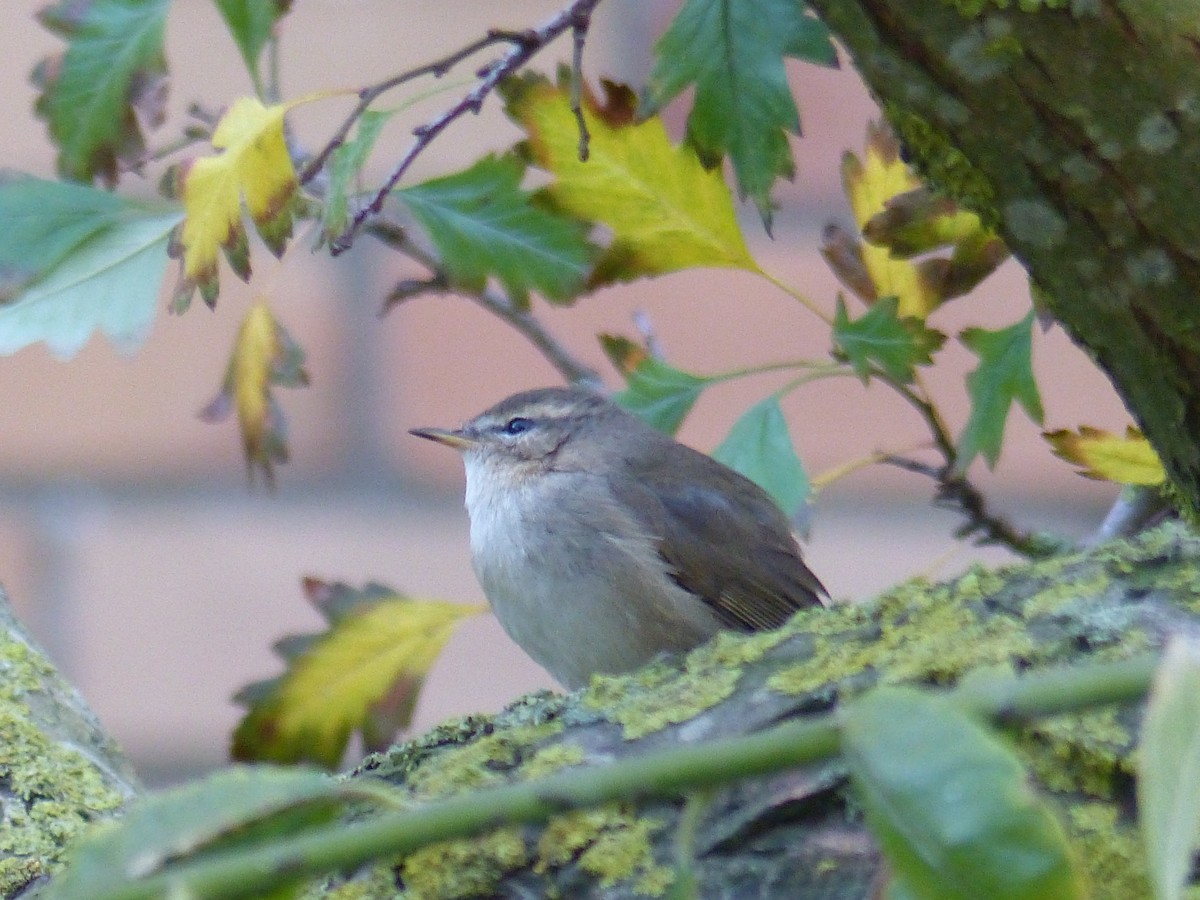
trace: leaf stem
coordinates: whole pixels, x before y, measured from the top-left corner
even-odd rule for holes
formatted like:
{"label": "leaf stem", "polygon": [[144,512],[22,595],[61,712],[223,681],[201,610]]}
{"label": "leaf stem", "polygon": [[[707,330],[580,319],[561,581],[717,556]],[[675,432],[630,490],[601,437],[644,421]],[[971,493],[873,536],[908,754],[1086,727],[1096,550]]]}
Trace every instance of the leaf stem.
{"label": "leaf stem", "polygon": [[761,268],[757,268],[757,272],[770,283],[802,304],[812,313],[828,325],[832,326],[834,320],[832,314],[823,309],[819,304],[795,288],[779,279],[772,274]]}

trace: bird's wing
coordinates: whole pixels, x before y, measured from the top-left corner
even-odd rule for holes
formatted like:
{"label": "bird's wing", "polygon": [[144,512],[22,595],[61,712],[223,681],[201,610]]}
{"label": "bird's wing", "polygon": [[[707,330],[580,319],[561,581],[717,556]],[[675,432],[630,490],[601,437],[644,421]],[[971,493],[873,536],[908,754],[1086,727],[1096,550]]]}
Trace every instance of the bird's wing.
{"label": "bird's wing", "polygon": [[743,630],[771,629],[781,625],[798,609],[820,604],[824,587],[804,563],[786,518],[765,493],[746,493],[742,477],[715,463],[704,471],[712,487],[685,480],[655,459],[630,461],[633,477],[610,479],[610,488],[624,507],[633,510],[642,525],[658,542],[658,550],[680,585],[706,602],[725,626]]}

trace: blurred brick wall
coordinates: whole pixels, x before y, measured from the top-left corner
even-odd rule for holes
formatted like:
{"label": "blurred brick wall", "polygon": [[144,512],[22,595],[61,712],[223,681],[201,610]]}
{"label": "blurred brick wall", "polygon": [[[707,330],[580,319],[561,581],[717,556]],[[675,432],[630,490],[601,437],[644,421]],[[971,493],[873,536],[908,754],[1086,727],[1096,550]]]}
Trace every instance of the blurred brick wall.
{"label": "blurred brick wall", "polygon": [[[215,314],[199,306],[182,317],[161,316],[147,345],[129,360],[98,339],[65,365],[38,346],[0,361],[0,394],[6,409],[0,437],[0,577],[25,617],[151,779],[219,764],[238,711],[227,699],[242,683],[278,673],[269,646],[280,634],[319,627],[297,589],[301,575],[388,582],[415,594],[474,601],[481,598],[469,567],[459,464],[453,454],[406,436],[410,426],[457,423],[508,392],[558,380],[538,354],[468,301],[451,297],[417,299],[379,321],[381,299],[396,279],[420,274],[365,242],[338,260],[311,255],[305,234],[281,264],[256,251],[253,288],[225,278]],[[825,353],[825,334],[797,304],[760,279],[739,273],[705,271],[607,289],[568,311],[539,309],[551,327],[595,366],[605,368],[593,334],[629,330],[631,311],[646,310],[675,363],[702,372]],[[282,63],[287,94],[376,80],[459,45],[491,26],[514,27],[542,20],[560,2],[305,0],[287,20]],[[809,556],[836,597],[862,597],[912,573],[949,574],[973,558],[1003,559],[955,544],[952,516],[930,510],[926,483],[877,469],[836,484],[819,498]],[[841,150],[859,146],[873,107],[851,72],[793,68],[808,137],[796,144],[800,177],[783,191],[774,243],[762,236],[752,211],[745,218],[754,251],[764,268],[827,303],[838,289],[814,248],[823,222],[846,217],[836,177]],[[308,354],[312,388],[280,393],[291,423],[293,462],[282,469],[277,495],[247,490],[235,429],[201,423],[194,414],[218,388],[233,334],[249,301],[261,292]],[[787,398],[794,438],[814,473],[880,447],[899,448],[921,438],[920,422],[883,390],[827,381]],[[418,728],[454,713],[490,709],[549,680],[487,620],[470,623],[438,664],[418,712]],[[1079,479],[1045,452],[1035,429],[1017,412],[999,474],[980,477],[1019,521],[1086,531],[1112,491]],[[168,23],[174,121],[192,99],[216,108],[248,89],[239,60],[209,0],[177,0]],[[10,0],[1,36],[0,110],[7,125],[0,164],[48,176],[54,168],[43,125],[33,119],[27,74],[37,59],[60,46],[32,21],[38,0]],[[1044,387],[1049,428],[1088,423],[1120,428],[1126,417],[1106,383],[1059,332],[1039,337],[1034,359]],[[613,0],[600,7],[587,51],[588,75],[645,74],[652,42],[676,4]],[[462,123],[421,161],[414,178],[448,171],[516,137],[491,101],[480,118]],[[710,450],[742,409],[779,383],[760,377],[713,388],[684,429],[684,440]],[[1009,324],[1028,307],[1021,271],[1010,264],[976,297],[958,304],[939,326]],[[966,413],[962,376],[974,358],[952,345],[949,368],[930,378],[960,426]],[[299,138],[314,146],[336,125],[349,103],[305,106],[294,118]],[[396,125],[373,166],[381,174],[403,143],[404,125]],[[410,115],[410,126],[442,103],[454,93],[437,96]]]}

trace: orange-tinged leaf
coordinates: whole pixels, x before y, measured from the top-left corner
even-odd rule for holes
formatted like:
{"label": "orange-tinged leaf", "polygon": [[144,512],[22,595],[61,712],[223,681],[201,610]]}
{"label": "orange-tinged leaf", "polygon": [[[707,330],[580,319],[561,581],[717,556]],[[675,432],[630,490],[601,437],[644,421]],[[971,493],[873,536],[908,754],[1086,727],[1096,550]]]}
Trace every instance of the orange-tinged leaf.
{"label": "orange-tinged leaf", "polygon": [[556,86],[543,78],[528,76],[505,83],[506,112],[530,135],[524,149],[534,163],[556,176],[545,192],[552,204],[578,217],[608,226],[614,238],[593,274],[593,285],[699,267],[723,267],[760,271],[746,247],[735,217],[732,197],[719,169],[706,170],[690,146],[674,146],[657,116],[635,124],[633,117],[636,101],[629,89],[605,82],[605,103],[588,93],[583,99],[584,115],[590,132],[589,159],[579,160],[579,125],[569,106],[569,92],[564,82]]}
{"label": "orange-tinged leaf", "polygon": [[269,484],[273,483],[273,464],[286,462],[288,457],[283,414],[271,392],[272,386],[303,386],[309,382],[304,366],[304,353],[277,321],[265,302],[260,302],[249,310],[242,323],[220,392],[200,414],[206,421],[222,421],[232,411],[236,411],[249,470],[252,478],[256,469],[261,471]]}
{"label": "orange-tinged leaf", "polygon": [[289,638],[279,643],[288,668],[279,678],[249,686],[237,698],[250,707],[234,735],[235,758],[290,762],[309,760],[334,768],[341,759],[352,731],[362,730],[376,747],[394,737],[395,731],[407,724],[423,679],[455,629],[466,619],[486,612],[487,606],[412,599],[375,584],[359,591],[342,584],[327,585],[309,580],[309,596],[329,595],[320,607],[331,623],[329,631],[300,640]]}
{"label": "orange-tinged leaf", "polygon": [[1124,436],[1087,426],[1081,426],[1078,432],[1061,430],[1044,434],[1058,456],[1081,467],[1078,473],[1086,477],[1131,485],[1156,486],[1165,482],[1166,475],[1160,460],[1150,443],[1137,428],[1129,425]]}
{"label": "orange-tinged leaf", "polygon": [[[860,231],[875,216],[883,212],[891,198],[916,189],[922,183],[900,157],[898,141],[885,125],[874,124],[868,127],[868,137],[863,160],[848,151],[843,157],[841,171],[844,188]],[[875,299],[890,296],[898,297],[900,317],[925,318],[938,304],[942,298],[917,267],[907,260],[894,258],[889,249],[863,242],[859,249],[863,264],[875,288],[875,298],[862,298],[870,302]]]}
{"label": "orange-tinged leaf", "polygon": [[617,371],[623,376],[629,376],[650,356],[649,349],[623,336],[605,333],[599,336],[603,351]]}
{"label": "orange-tinged leaf", "polygon": [[225,249],[237,274],[247,280],[250,274],[246,237],[242,221],[242,203],[272,252],[281,254],[291,233],[291,200],[297,188],[297,176],[283,135],[284,116],[292,107],[325,95],[311,95],[294,101],[266,106],[253,97],[240,97],[220,120],[212,136],[212,147],[222,152],[195,160],[183,173],[182,193],[186,214],[179,240],[182,257],[182,279],[173,304],[177,311],[185,309],[196,286],[210,305],[215,302],[217,291],[218,251]]}

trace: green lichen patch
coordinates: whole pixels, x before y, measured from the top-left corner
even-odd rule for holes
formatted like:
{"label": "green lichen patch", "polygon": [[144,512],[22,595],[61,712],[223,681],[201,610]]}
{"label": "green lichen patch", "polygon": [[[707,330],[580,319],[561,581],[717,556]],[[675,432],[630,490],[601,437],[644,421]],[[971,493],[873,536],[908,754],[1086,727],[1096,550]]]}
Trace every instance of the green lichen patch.
{"label": "green lichen patch", "polygon": [[701,659],[689,657],[682,675],[665,665],[652,666],[629,675],[596,677],[580,702],[586,707],[604,713],[607,718],[621,725],[624,738],[634,740],[672,725],[688,721],[726,699],[732,694],[741,676],[738,668],[711,668],[701,665]]}
{"label": "green lichen patch", "polygon": [[918,681],[949,685],[968,671],[983,666],[1009,663],[1033,653],[1034,644],[1022,622],[1004,614],[983,614],[976,601],[993,587],[986,573],[970,573],[958,582],[953,595],[946,587],[912,583],[884,596],[872,610],[876,615],[875,628],[865,629],[858,623],[853,623],[858,632],[822,635],[807,659],[781,669],[766,682],[771,689],[790,694],[818,693],[867,686],[876,682]]}
{"label": "green lichen patch", "polygon": [[928,120],[899,105],[885,102],[884,107],[887,118],[896,130],[921,173],[936,187],[957,202],[977,213],[988,228],[995,229],[999,224],[996,190],[987,175],[973,165],[945,134]]}
{"label": "green lichen patch", "polygon": [[[0,640],[0,773],[0,896],[14,895],[28,881],[57,868],[66,845],[96,821],[117,814],[130,796],[117,786],[116,779],[68,739],[54,736],[54,725],[34,718],[35,714],[49,715],[57,709],[55,700],[44,696],[52,691],[69,692],[46,659],[29,646],[17,639]],[[63,722],[63,734],[76,735],[78,722]]]}
{"label": "green lichen patch", "polygon": [[1127,720],[1132,713],[1111,707],[1074,714],[1046,717],[1023,728],[1017,740],[1018,750],[1029,768],[1042,784],[1051,790],[1105,800],[1114,799],[1121,781],[1132,777],[1133,767],[1130,754],[1137,738]]}
{"label": "green lichen patch", "polygon": [[402,896],[414,900],[457,900],[463,898],[492,896],[502,875],[526,864],[528,853],[522,830],[517,827],[504,827],[482,836],[433,844],[408,855],[401,865],[400,873],[404,888]]}
{"label": "green lichen patch", "polygon": [[667,823],[652,818],[638,817],[634,809],[618,804],[610,804],[599,808],[575,811],[557,816],[548,823],[538,841],[534,870],[542,872],[577,861],[581,868],[598,879],[602,888],[611,888],[620,883],[629,883],[636,894],[661,897],[673,882],[672,870],[656,862],[650,840],[653,833],[662,829]]}
{"label": "green lichen patch", "polygon": [[409,773],[405,784],[418,800],[425,801],[508,782],[526,760],[534,757],[540,743],[560,733],[563,727],[559,721],[487,733],[466,744],[446,749]]}
{"label": "green lichen patch", "polygon": [[1121,820],[1118,810],[1114,806],[1097,802],[1078,804],[1067,811],[1066,823],[1072,844],[1083,867],[1089,876],[1093,900],[1132,900],[1151,897],[1153,893],[1148,878],[1140,835],[1134,826]]}

